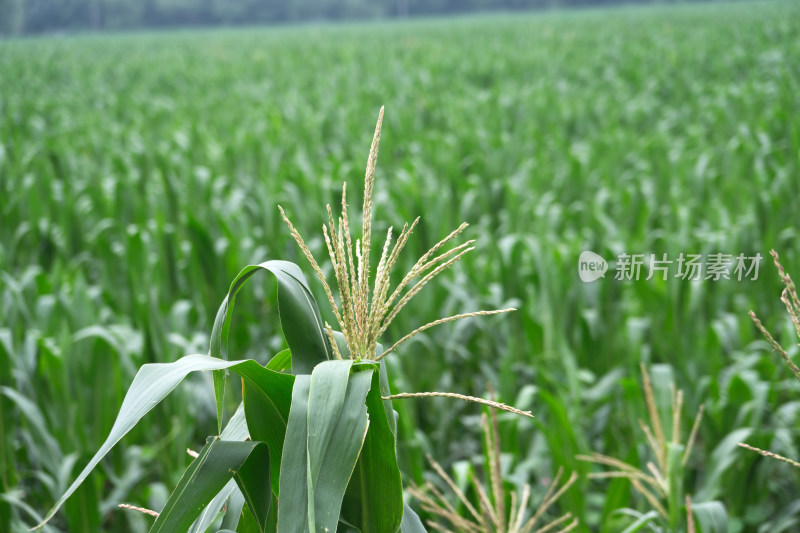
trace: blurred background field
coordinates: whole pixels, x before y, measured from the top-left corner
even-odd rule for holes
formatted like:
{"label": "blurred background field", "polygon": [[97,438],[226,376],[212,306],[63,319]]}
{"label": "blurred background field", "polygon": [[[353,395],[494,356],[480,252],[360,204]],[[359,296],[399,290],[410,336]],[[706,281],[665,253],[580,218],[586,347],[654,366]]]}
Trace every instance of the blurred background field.
{"label": "blurred background field", "polygon": [[[631,461],[644,461],[639,363],[653,364],[686,392],[685,418],[707,406],[685,490],[701,499],[720,499],[728,508],[730,531],[792,532],[800,529],[798,471],[736,448],[739,439],[797,458],[800,391],[746,316],[752,308],[791,352],[799,351],[778,297],[781,285],[767,253],[776,248],[787,270],[800,277],[800,8],[790,1],[616,8],[331,25],[101,34],[0,41],[0,531],[21,532],[36,523],[104,439],[136,369],[144,363],[172,361],[187,353],[205,353],[213,317],[232,279],[245,264],[287,258],[310,272],[281,221],[276,205],[282,205],[319,257],[325,203],[335,204],[342,180],[359,193],[377,109],[387,106],[377,174],[375,232],[422,217],[399,271],[464,220],[479,247],[404,310],[386,335],[388,342],[437,317],[484,308],[515,306],[519,312],[430,329],[389,358],[393,391],[445,390],[485,396],[491,386],[501,400],[534,412],[534,421],[500,415],[507,484],[531,481],[541,494],[559,466],[583,475],[558,505],[581,518],[580,531],[621,531],[631,520],[612,512],[624,506],[647,510],[626,481],[587,480],[594,467],[574,457],[595,450]],[[148,518],[114,509],[122,501],[159,509],[190,459],[184,449],[197,449],[217,426],[210,377],[189,380],[122,442],[47,531],[147,531]],[[480,412],[475,406],[442,399],[400,401],[400,456],[406,481],[423,482],[428,452],[448,468],[480,456]],[[764,256],[757,281],[613,280],[613,275],[586,285],[577,276],[578,255],[590,249],[609,259],[626,253],[726,253]],[[231,357],[265,360],[282,349],[272,282],[265,278],[241,293],[232,331]],[[327,308],[318,282],[310,280],[324,314]]]}

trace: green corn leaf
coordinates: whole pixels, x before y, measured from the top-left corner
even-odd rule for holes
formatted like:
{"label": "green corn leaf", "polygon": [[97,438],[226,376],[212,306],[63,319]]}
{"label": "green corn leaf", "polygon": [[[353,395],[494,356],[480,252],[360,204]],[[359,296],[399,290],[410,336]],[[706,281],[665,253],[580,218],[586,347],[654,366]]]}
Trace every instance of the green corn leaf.
{"label": "green corn leaf", "polygon": [[701,489],[694,496],[699,501],[712,501],[721,496],[725,485],[725,476],[727,472],[737,461],[739,448],[737,443],[744,442],[753,432],[753,428],[739,428],[732,431],[719,442],[711,453],[705,468],[703,484]]}
{"label": "green corn leaf", "polygon": [[649,524],[658,520],[659,514],[655,511],[650,511],[644,514],[643,514],[634,511],[630,513],[625,513],[637,517],[636,521],[626,528],[622,533],[635,533],[644,529]]}
{"label": "green corn leaf", "polygon": [[[252,276],[261,271],[267,271],[273,274],[278,282],[278,305],[282,331],[291,351],[292,370],[293,374],[310,373],[316,364],[332,357],[331,350],[316,302],[299,267],[291,262],[275,260],[245,267],[232,282],[228,293],[218,310],[213,327],[210,341],[209,356],[228,360],[227,346],[230,323],[237,293]],[[221,429],[225,384],[225,372],[214,372],[214,381],[219,430]]]}
{"label": "green corn leaf", "polygon": [[183,531],[189,527],[208,503],[230,480],[234,479],[250,509],[254,509],[260,531],[264,533],[271,500],[271,492],[269,484],[269,457],[267,445],[261,442],[249,441],[244,442],[224,441],[216,437],[210,437],[198,456],[187,469],[150,530],[150,533],[159,533]]}
{"label": "green corn leaf", "polygon": [[[381,397],[387,397],[391,395],[391,390],[389,384],[385,359],[379,362],[379,389]],[[382,400],[386,418],[390,429],[396,440],[397,432],[397,426],[396,413],[393,408],[392,400]],[[383,351],[383,347],[379,344],[376,351],[379,356]]]}
{"label": "green corn leaf", "polygon": [[225,507],[226,502],[228,502],[228,508],[225,514],[226,518],[232,512],[230,501],[233,499],[234,492],[238,492],[241,497],[241,493],[237,487],[235,480],[230,480],[225,485],[202,510],[186,533],[205,533]]}
{"label": "green corn leaf", "polygon": [[13,402],[21,414],[32,427],[32,432],[45,452],[44,457],[48,459],[48,465],[52,471],[56,471],[58,466],[63,460],[63,455],[56,440],[47,429],[47,422],[40,408],[30,399],[10,387],[0,386],[0,394],[6,397]]}
{"label": "green corn leaf", "polygon": [[228,506],[221,524],[221,529],[226,529],[235,530],[239,523],[246,503],[243,495],[241,491],[235,486],[228,501]]}
{"label": "green corn leaf", "polygon": [[427,532],[420,518],[407,504],[403,504],[403,515],[400,532],[404,533],[427,533]]}
{"label": "green corn leaf", "polygon": [[267,364],[266,367],[277,372],[291,372],[292,358],[291,349],[286,349],[273,356]]}
{"label": "green corn leaf", "polygon": [[[241,514],[241,518],[236,529],[237,533],[260,533],[259,527],[252,513],[247,505],[245,505]],[[273,532],[276,530],[275,515],[271,512],[268,518],[267,531]]]}
{"label": "green corn leaf", "polygon": [[[394,411],[387,415],[381,395],[379,372],[372,371],[372,383],[366,401],[369,419],[369,428],[353,474],[348,485],[342,508],[342,517],[355,526],[363,533],[388,533],[398,531],[404,514],[402,482],[395,449],[395,436],[388,420],[394,421]],[[354,371],[363,371],[372,368],[377,369],[375,363],[363,363],[354,365]]]}
{"label": "green corn leaf", "polygon": [[[202,511],[188,531],[188,533],[204,533],[214,521],[223,508],[225,504],[235,491],[241,496],[240,492],[237,488],[235,481],[231,480],[224,486]],[[242,441],[246,439],[248,435],[248,429],[246,423],[243,402],[237,409],[237,410],[220,435],[220,440],[238,441]],[[231,507],[229,503],[226,517],[231,511]]]}
{"label": "green corn leaf", "polygon": [[291,375],[271,372],[261,373],[243,379],[242,395],[247,424],[252,439],[267,443],[270,449],[271,480],[273,489],[277,495],[279,484],[281,461],[292,399],[292,388],[295,378]]}
{"label": "green corn leaf", "polygon": [[692,510],[699,533],[724,533],[728,531],[729,526],[727,512],[725,507],[720,501],[712,501],[692,504]]}
{"label": "green corn leaf", "polygon": [[240,402],[240,404],[226,426],[220,434],[220,440],[239,441],[246,440],[249,434],[245,415],[244,404]]}
{"label": "green corn leaf", "polygon": [[145,364],[136,375],[124,399],[114,424],[106,440],[77,478],[57,501],[36,529],[40,528],[51,519],[69,496],[75,491],[102,459],[139,421],[146,414],[172,391],[190,372],[231,369],[243,377],[249,379],[255,383],[263,383],[268,379],[276,383],[280,383],[282,388],[287,388],[294,379],[291,375],[277,373],[263,367],[253,360],[237,361],[225,361],[204,355],[188,355],[173,363]]}
{"label": "green corn leaf", "polygon": [[684,471],[682,463],[685,447],[681,444],[670,442],[667,445],[667,465],[666,472],[668,492],[668,505],[670,525],[673,529],[677,529],[679,524],[684,522],[685,516],[681,511],[683,503],[683,495],[682,484],[684,477]]}
{"label": "green corn leaf", "polygon": [[284,448],[281,466],[278,529],[279,533],[298,533],[336,531],[343,498],[367,434],[368,421],[366,399],[372,383],[373,368],[351,373],[352,360],[326,361],[318,365],[310,375],[300,375],[296,378],[286,435],[286,442],[306,443],[306,446],[293,445]]}
{"label": "green corn leaf", "polygon": [[296,444],[284,448],[281,461],[281,473],[279,481],[278,533],[305,533],[309,531],[307,510],[308,505],[307,458],[306,447],[301,444],[307,442],[308,432],[307,418],[309,413],[308,400],[311,375],[298,375],[294,384],[290,413],[286,433],[286,440]]}
{"label": "green corn leaf", "polygon": [[[386,397],[391,395],[386,364],[386,360],[379,361],[380,367],[380,388],[381,396]],[[384,400],[384,407],[386,411],[386,416],[392,432],[395,436],[397,431],[396,424],[396,415],[391,400]],[[334,331],[334,337],[340,352],[343,358],[347,359],[351,355],[344,336],[341,332]],[[380,356],[384,350],[382,344],[379,343],[376,347],[376,357]],[[279,370],[269,365],[268,368]],[[279,354],[274,357],[278,359]]]}
{"label": "green corn leaf", "polygon": [[[229,501],[227,510],[223,518],[221,525],[221,530],[237,531],[241,533],[259,532],[259,526],[256,520],[246,504],[244,497],[238,487],[235,487]],[[272,494],[272,500],[267,518],[265,529],[268,533],[276,531],[277,523],[277,498]]]}
{"label": "green corn leaf", "polygon": [[[344,400],[337,414],[328,402],[327,395],[317,393],[330,382],[330,376],[337,374],[328,370],[349,366],[345,361],[323,363],[321,369],[313,374],[309,396],[308,439],[308,460],[309,482],[314,505],[309,505],[309,515],[312,511],[318,531],[332,531],[337,525],[343,498],[364,442],[368,427],[368,419],[365,400],[370,388],[372,372],[361,372],[350,375]],[[323,408],[327,411],[327,415],[321,415]]]}
{"label": "green corn leaf", "polygon": [[69,527],[69,531],[99,531],[101,528],[102,517],[99,511],[98,498],[97,498],[99,486],[96,480],[90,478],[88,483],[83,484],[75,493],[71,499],[65,503],[65,513]]}

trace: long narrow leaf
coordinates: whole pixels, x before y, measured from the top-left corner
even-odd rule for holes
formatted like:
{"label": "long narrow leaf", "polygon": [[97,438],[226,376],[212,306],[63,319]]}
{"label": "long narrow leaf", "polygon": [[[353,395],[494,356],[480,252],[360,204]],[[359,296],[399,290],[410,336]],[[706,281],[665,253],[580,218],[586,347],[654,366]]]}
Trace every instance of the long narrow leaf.
{"label": "long narrow leaf", "polygon": [[[187,533],[205,533],[217,518],[220,512],[225,508],[225,504],[231,500],[235,491],[242,495],[238,489],[234,480],[230,480],[213,498],[203,509],[192,524]],[[228,511],[226,511],[226,515],[231,512],[231,504],[228,503]]]}
{"label": "long narrow leaf", "polygon": [[292,387],[295,378],[287,374],[270,372],[243,378],[243,400],[248,429],[253,440],[266,442],[270,448],[270,461],[273,491],[278,494],[280,467],[292,399]]}
{"label": "long narrow leaf", "polygon": [[[401,476],[397,461],[395,445],[395,436],[388,420],[394,421],[394,411],[387,415],[381,395],[379,372],[371,371],[371,387],[366,400],[369,418],[369,428],[353,474],[348,485],[342,508],[342,517],[365,533],[391,533],[399,530],[403,516],[403,493]],[[371,367],[377,369],[375,364],[364,363],[355,366],[353,371]]]}
{"label": "long narrow leaf", "polygon": [[292,397],[291,408],[286,433],[286,440],[294,444],[284,448],[281,461],[279,487],[280,494],[278,512],[278,533],[308,533],[308,507],[307,456],[305,444],[308,435],[307,428],[308,399],[311,375],[298,375],[295,380]]}
{"label": "long narrow leaf", "polygon": [[[232,282],[228,293],[218,310],[213,327],[208,355],[227,360],[228,356],[227,345],[231,318],[237,293],[252,276],[261,271],[267,271],[274,275],[278,283],[278,306],[282,331],[292,354],[292,372],[309,374],[318,362],[333,358],[316,302],[299,267],[291,262],[275,260],[245,267]],[[219,428],[221,428],[225,383],[225,373],[219,371],[214,373],[215,394]]]}
{"label": "long narrow leaf", "polygon": [[259,381],[265,373],[273,374],[288,384],[294,378],[289,375],[276,373],[261,366],[253,360],[237,361],[227,361],[203,355],[188,355],[173,363],[160,363],[144,365],[136,375],[124,399],[114,424],[106,440],[77,478],[57,501],[36,529],[40,528],[52,518],[67,498],[71,495],[103,458],[139,421],[146,414],[172,391],[190,372],[232,369],[244,377]]}
{"label": "long narrow leaf", "polygon": [[[366,398],[372,383],[373,368],[348,374],[353,361],[326,361],[316,367],[311,376],[298,376],[295,385],[290,415],[286,433],[287,442],[306,442],[306,447],[297,446],[285,447],[281,465],[278,529],[279,533],[299,533],[336,530],[344,495],[366,437],[368,425]],[[347,387],[340,402],[342,387]]]}
{"label": "long narrow leaf", "polygon": [[729,521],[725,506],[720,501],[712,501],[710,502],[704,502],[692,505],[692,510],[699,528],[699,533],[723,533],[729,531]]}
{"label": "long narrow leaf", "polygon": [[150,530],[150,533],[168,533],[187,530],[203,509],[209,502],[231,479],[235,480],[251,509],[255,509],[258,522],[263,533],[271,500],[271,491],[269,485],[269,458],[267,445],[261,442],[248,441],[244,442],[223,441],[216,437],[210,437],[198,456],[187,469]]}
{"label": "long narrow leaf", "polygon": [[407,504],[404,504],[403,515],[401,526],[401,532],[404,533],[428,533],[427,532],[420,518]]}
{"label": "long narrow leaf", "polygon": [[[368,419],[365,401],[371,382],[371,372],[358,372],[350,375],[345,398],[338,415],[334,418],[332,411],[327,411],[326,404],[317,401],[313,394],[315,386],[313,375],[309,406],[309,473],[315,523],[318,531],[333,531],[337,525],[344,496],[365,439],[368,428]],[[321,456],[312,455],[312,438],[318,435],[317,431],[331,436],[318,450]],[[323,364],[327,366],[343,366],[344,361],[334,361]],[[319,367],[314,372],[318,375],[329,369]],[[323,429],[326,425],[333,426],[333,431],[328,432]],[[322,424],[313,424],[320,420]]]}
{"label": "long narrow leaf", "polygon": [[642,530],[649,524],[657,520],[659,515],[656,511],[650,511],[644,514],[637,513],[638,517],[636,521],[626,528],[622,533],[635,533]]}
{"label": "long narrow leaf", "polygon": [[[224,486],[202,511],[188,531],[188,533],[204,533],[214,521],[225,505],[226,502],[235,490],[238,492],[235,481],[231,480]],[[246,439],[248,435],[248,430],[245,418],[244,405],[241,403],[237,410],[220,435],[220,440],[241,441]]]}
{"label": "long narrow leaf", "polygon": [[[391,390],[389,384],[386,365],[384,360],[380,361],[379,379],[380,397],[387,397],[391,396]],[[397,432],[397,426],[396,413],[393,408],[392,400],[383,400],[383,404],[387,420],[392,433],[396,438]],[[382,351],[382,347],[379,346],[379,350]]]}
{"label": "long narrow leaf", "polygon": [[229,497],[227,510],[221,524],[221,529],[230,529],[235,530],[239,523],[246,502],[242,493],[236,486]]}

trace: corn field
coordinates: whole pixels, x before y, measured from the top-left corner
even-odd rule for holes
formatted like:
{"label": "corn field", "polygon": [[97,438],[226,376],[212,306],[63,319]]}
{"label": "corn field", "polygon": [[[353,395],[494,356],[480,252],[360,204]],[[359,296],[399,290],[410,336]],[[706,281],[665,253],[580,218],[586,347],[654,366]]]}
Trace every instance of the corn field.
{"label": "corn field", "polygon": [[[469,318],[422,331],[383,360],[393,392],[450,391],[499,401],[535,415],[532,419],[499,410],[488,422],[480,406],[443,397],[397,400],[396,455],[410,505],[424,521],[436,521],[435,505],[421,506],[431,485],[480,531],[527,531],[470,517],[469,505],[480,505],[479,480],[502,479],[488,494],[496,518],[526,499],[532,511],[569,478],[568,487],[543,513],[548,521],[577,519],[574,532],[687,531],[684,495],[697,503],[696,531],[780,533],[800,530],[800,475],[795,467],[741,449],[740,442],[800,459],[800,388],[747,313],[751,310],[797,362],[798,338],[778,299],[783,285],[768,253],[776,249],[787,272],[800,273],[800,8],[790,1],[632,7],[373,23],[60,36],[0,41],[0,531],[23,532],[38,524],[106,439],[138,367],[207,351],[216,312],[242,267],[282,258],[301,266],[325,322],[337,324],[325,292],[281,217],[280,204],[316,259],[327,257],[324,205],[339,206],[344,181],[355,213],[361,209],[364,165],[378,109],[386,106],[373,202],[373,257],[378,257],[388,229],[421,217],[391,277],[395,285],[433,245],[467,220],[462,236],[476,247],[398,313],[381,338],[386,348],[429,321],[475,311],[515,308],[514,313]],[[197,451],[218,428],[212,374],[192,375],[111,450],[43,532],[146,532],[154,518],[118,507],[119,503],[161,510]],[[588,249],[610,261],[622,254],[763,256],[756,279],[652,279],[615,280],[613,264],[604,279],[585,284],[578,276],[578,257]],[[239,294],[229,333],[229,357],[266,363],[288,346],[279,324],[275,283],[258,278]],[[651,490],[658,506],[638,489],[635,475],[609,476],[608,457],[656,479],[650,461],[664,474],[665,498]],[[681,467],[670,468],[670,453],[682,453],[700,410],[702,416]],[[232,414],[242,395],[238,377],[222,408]],[[704,511],[725,521],[711,528],[701,519]],[[332,280],[335,269],[326,258],[319,267]]]}

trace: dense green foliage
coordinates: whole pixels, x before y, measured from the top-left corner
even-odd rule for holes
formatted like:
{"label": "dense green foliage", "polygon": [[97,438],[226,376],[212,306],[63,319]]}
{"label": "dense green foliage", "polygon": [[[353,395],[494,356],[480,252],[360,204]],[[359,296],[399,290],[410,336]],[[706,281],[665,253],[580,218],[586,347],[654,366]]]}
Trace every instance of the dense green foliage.
{"label": "dense green foliage", "polygon": [[[577,278],[577,255],[588,248],[609,259],[621,252],[763,254],[775,247],[788,271],[800,272],[797,241],[800,218],[800,13],[792,3],[690,6],[336,27],[189,32],[0,42],[0,513],[0,531],[22,531],[43,515],[104,440],[138,366],[206,351],[215,311],[241,266],[269,259],[291,259],[306,268],[276,209],[280,202],[303,235],[319,235],[326,203],[336,204],[340,181],[360,184],[376,110],[386,104],[375,204],[375,235],[421,214],[422,220],[397,269],[401,271],[463,219],[479,247],[396,319],[385,338],[391,341],[434,318],[482,308],[519,307],[518,313],[430,329],[386,359],[394,391],[456,390],[486,397],[490,383],[501,400],[535,413],[535,422],[500,416],[500,430],[509,462],[508,484],[531,480],[540,491],[559,466],[585,474],[596,469],[574,457],[595,450],[636,464],[647,448],[636,421],[646,415],[638,384],[638,362],[663,363],[684,392],[687,418],[705,401],[706,411],[683,489],[703,501],[718,499],[726,505],[733,531],[789,531],[797,526],[798,477],[791,467],[736,450],[739,439],[795,458],[799,394],[746,315],[753,308],[785,346],[793,345],[791,330],[775,300],[781,283],[765,259],[757,281],[602,280],[586,285]],[[112,508],[121,500],[160,510],[189,461],[185,448],[200,449],[217,424],[210,377],[192,378],[125,438],[55,518],[49,531],[146,531],[152,519]],[[399,401],[399,458],[406,481],[423,481],[425,451],[447,466],[481,454],[476,406],[431,399]],[[286,346],[277,326],[273,283],[255,284],[239,296],[231,330],[230,359],[253,357],[263,363]],[[588,526],[615,532],[631,521],[610,512],[624,506],[649,510],[626,483],[582,478],[558,503]],[[325,245],[319,237],[308,244],[319,258]],[[319,302],[325,302],[318,283],[309,280]]]}

